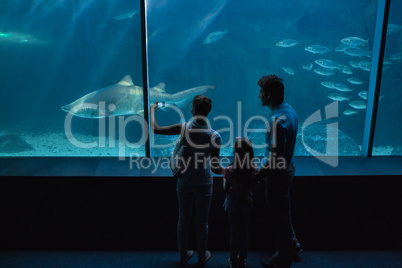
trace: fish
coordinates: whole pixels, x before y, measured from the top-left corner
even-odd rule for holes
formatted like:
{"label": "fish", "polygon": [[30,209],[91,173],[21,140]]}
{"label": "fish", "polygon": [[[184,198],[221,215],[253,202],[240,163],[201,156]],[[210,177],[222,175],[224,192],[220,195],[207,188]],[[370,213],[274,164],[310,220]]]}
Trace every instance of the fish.
{"label": "fish", "polygon": [[309,63],[308,65],[302,65],[302,67],[304,70],[308,70],[308,71],[312,70],[313,66],[313,63]]}
{"label": "fish", "polygon": [[395,24],[388,24],[387,29],[387,35],[398,32],[398,31],[402,30],[402,26]]}
{"label": "fish", "polygon": [[319,54],[323,54],[329,51],[330,51],[330,49],[326,47],[319,45],[313,45],[305,47],[305,50],[314,54],[318,53]]}
{"label": "fish", "polygon": [[368,92],[366,91],[362,91],[358,93],[358,96],[366,100],[367,100],[367,98]]}
{"label": "fish", "polygon": [[346,37],[341,40],[341,43],[354,46],[358,46],[368,44],[368,40],[365,40],[361,38],[357,37]]}
{"label": "fish", "polygon": [[390,65],[393,63],[391,61],[387,60],[383,60],[383,65]]}
{"label": "fish", "polygon": [[349,106],[353,107],[351,108],[360,109],[366,109],[366,103],[365,101],[357,100],[355,101],[353,101],[349,103]]}
{"label": "fish", "polygon": [[294,75],[295,73],[294,69],[290,67],[282,67],[280,68],[286,72],[286,73],[290,75]]}
{"label": "fish", "polygon": [[346,49],[351,47],[351,45],[347,44],[341,44],[339,45],[335,48],[336,53],[337,52],[344,52]]}
{"label": "fish", "polygon": [[400,52],[392,54],[389,58],[391,60],[398,60],[402,59],[402,52]]}
{"label": "fish", "polygon": [[282,40],[276,43],[276,46],[283,47],[292,47],[298,44],[299,44],[299,42],[295,40],[289,39],[285,39],[283,40]]}
{"label": "fish", "polygon": [[366,83],[358,78],[354,77],[351,77],[347,79],[348,82],[352,84],[356,84],[358,85]]}
{"label": "fish", "polygon": [[205,39],[204,38],[203,44],[208,44],[213,43],[223,38],[223,37],[228,31],[228,29],[224,30],[226,31],[217,31],[209,33]]}
{"label": "fish", "polygon": [[334,89],[335,87],[334,88],[335,83],[330,81],[325,81],[321,82],[321,84],[322,85],[327,88]]}
{"label": "fish", "polygon": [[340,71],[341,69],[342,73],[347,74],[353,74],[353,73],[352,69],[348,66],[341,64],[340,65]]}
{"label": "fish", "polygon": [[341,83],[335,83],[334,86],[335,89],[342,92],[349,92],[353,91],[352,89],[348,88],[345,84]]}
{"label": "fish", "polygon": [[138,13],[138,11],[132,11],[128,12],[121,12],[120,14],[113,17],[114,20],[120,20],[131,19],[134,15]]}
{"label": "fish", "polygon": [[365,50],[358,48],[350,47],[352,48],[349,48],[345,49],[344,53],[348,55],[356,57],[360,57],[365,56],[370,58],[371,57],[370,52],[371,51]]}
{"label": "fish", "polygon": [[0,32],[0,44],[4,42],[5,43],[29,44],[33,45],[42,44],[46,44],[44,40],[40,40],[36,37],[32,35],[19,32]]}
{"label": "fish", "polygon": [[[144,110],[143,103],[143,88],[139,86],[134,85],[130,75],[126,75],[118,83],[89,93],[69,104],[61,107],[63,111],[73,114],[75,116],[85,118],[101,118],[115,116],[135,114],[142,115]],[[149,90],[150,104],[156,101],[170,103],[180,107],[183,107],[197,95],[203,94],[210,90],[214,90],[216,86],[214,85],[208,85],[196,87],[181,91],[174,94],[169,94],[165,92],[165,83],[162,82]]]}
{"label": "fish", "polygon": [[315,73],[325,76],[330,76],[335,74],[336,72],[335,70],[331,69],[319,68],[317,68],[313,70]]}
{"label": "fish", "polygon": [[351,109],[347,109],[342,113],[345,115],[351,115],[356,114],[359,112],[357,110]]}
{"label": "fish", "polygon": [[367,61],[362,61],[358,63],[359,68],[360,68],[366,71],[370,71],[371,67],[371,62]]}
{"label": "fish", "polygon": [[351,61],[349,62],[352,67],[355,68],[359,68],[358,62],[354,61]]}
{"label": "fish", "polygon": [[5,39],[10,37],[14,35],[11,33],[0,32],[0,37],[1,39]]}
{"label": "fish", "polygon": [[319,59],[315,61],[315,63],[324,68],[331,69],[339,69],[339,64],[338,64],[335,62],[331,60],[325,59]]}
{"label": "fish", "polygon": [[347,97],[344,94],[340,93],[330,93],[327,97],[335,101],[343,101],[351,99]]}

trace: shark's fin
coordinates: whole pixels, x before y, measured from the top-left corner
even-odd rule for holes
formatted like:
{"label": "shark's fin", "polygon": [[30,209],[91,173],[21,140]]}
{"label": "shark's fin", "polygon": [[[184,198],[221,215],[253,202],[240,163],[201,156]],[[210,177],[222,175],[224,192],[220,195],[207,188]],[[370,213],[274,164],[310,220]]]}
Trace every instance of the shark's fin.
{"label": "shark's fin", "polygon": [[132,86],[134,85],[132,81],[132,79],[130,75],[125,75],[127,76],[124,76],[122,80],[119,82],[118,83],[119,85],[124,86]]}
{"label": "shark's fin", "polygon": [[165,83],[163,82],[160,83],[155,86],[156,87],[151,88],[151,90],[161,93],[165,93]]}
{"label": "shark's fin", "polygon": [[189,100],[189,102],[188,100],[186,104],[185,102],[185,105],[186,109],[191,109],[192,104],[192,100]]}

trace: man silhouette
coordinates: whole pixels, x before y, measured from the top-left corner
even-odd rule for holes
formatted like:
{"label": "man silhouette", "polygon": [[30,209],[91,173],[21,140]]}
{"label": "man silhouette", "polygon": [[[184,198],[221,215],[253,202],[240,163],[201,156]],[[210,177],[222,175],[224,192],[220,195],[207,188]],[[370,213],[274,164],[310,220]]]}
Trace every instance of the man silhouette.
{"label": "man silhouette", "polygon": [[[290,201],[290,188],[295,172],[293,160],[294,149],[296,142],[298,123],[298,118],[296,113],[290,105],[284,101],[284,86],[281,78],[274,75],[268,75],[262,77],[258,82],[260,89],[259,97],[263,106],[268,106],[272,111],[267,128],[266,137],[266,161],[264,165],[257,174],[257,178],[265,178],[266,182],[266,197],[268,206],[270,211],[275,242],[277,249],[276,253],[270,258],[261,260],[261,264],[266,267],[277,267],[286,268],[291,266],[293,260],[297,261],[301,260],[297,253],[302,251],[301,247],[297,240],[292,224],[291,218]],[[270,165],[273,163],[282,163],[276,167]]]}

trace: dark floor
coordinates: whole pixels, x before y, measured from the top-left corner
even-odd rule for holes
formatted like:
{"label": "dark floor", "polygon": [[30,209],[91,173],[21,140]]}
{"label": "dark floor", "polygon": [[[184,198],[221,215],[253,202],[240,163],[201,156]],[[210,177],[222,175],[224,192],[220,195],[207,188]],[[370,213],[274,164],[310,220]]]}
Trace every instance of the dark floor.
{"label": "dark floor", "polygon": [[[120,268],[131,267],[179,267],[178,262],[177,252],[115,252],[109,251],[105,252],[97,251],[93,252],[59,251],[50,252],[38,251],[0,252],[0,267],[3,268],[39,268],[56,267],[69,268],[92,267],[97,268],[116,267]],[[301,255],[304,260],[300,263],[296,263],[291,267],[298,268],[316,268],[327,267],[332,268],[339,267],[346,268],[350,267],[381,268],[402,268],[402,251],[316,251],[314,252],[303,252]],[[207,263],[206,268],[219,267],[229,267],[227,263],[229,252],[212,252],[212,259]],[[272,252],[251,252],[247,261],[247,267],[263,267],[259,264],[259,260],[268,256]],[[194,256],[186,267],[196,267],[195,264],[198,259]]]}

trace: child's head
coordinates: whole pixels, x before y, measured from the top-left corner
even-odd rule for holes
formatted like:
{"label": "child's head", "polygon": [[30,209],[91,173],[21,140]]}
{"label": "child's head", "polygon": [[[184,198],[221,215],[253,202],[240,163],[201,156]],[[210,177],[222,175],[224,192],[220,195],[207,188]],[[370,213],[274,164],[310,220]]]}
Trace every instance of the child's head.
{"label": "child's head", "polygon": [[235,143],[233,152],[234,156],[233,166],[234,174],[235,179],[241,183],[248,186],[251,182],[251,177],[253,176],[254,168],[253,162],[254,158],[254,154],[252,144],[250,140],[246,138],[238,138]]}
{"label": "child's head", "polygon": [[241,164],[238,162],[245,163],[249,163],[254,158],[254,154],[252,144],[250,140],[246,138],[237,138],[237,139],[234,145],[234,149],[233,153],[234,157],[234,164]]}

